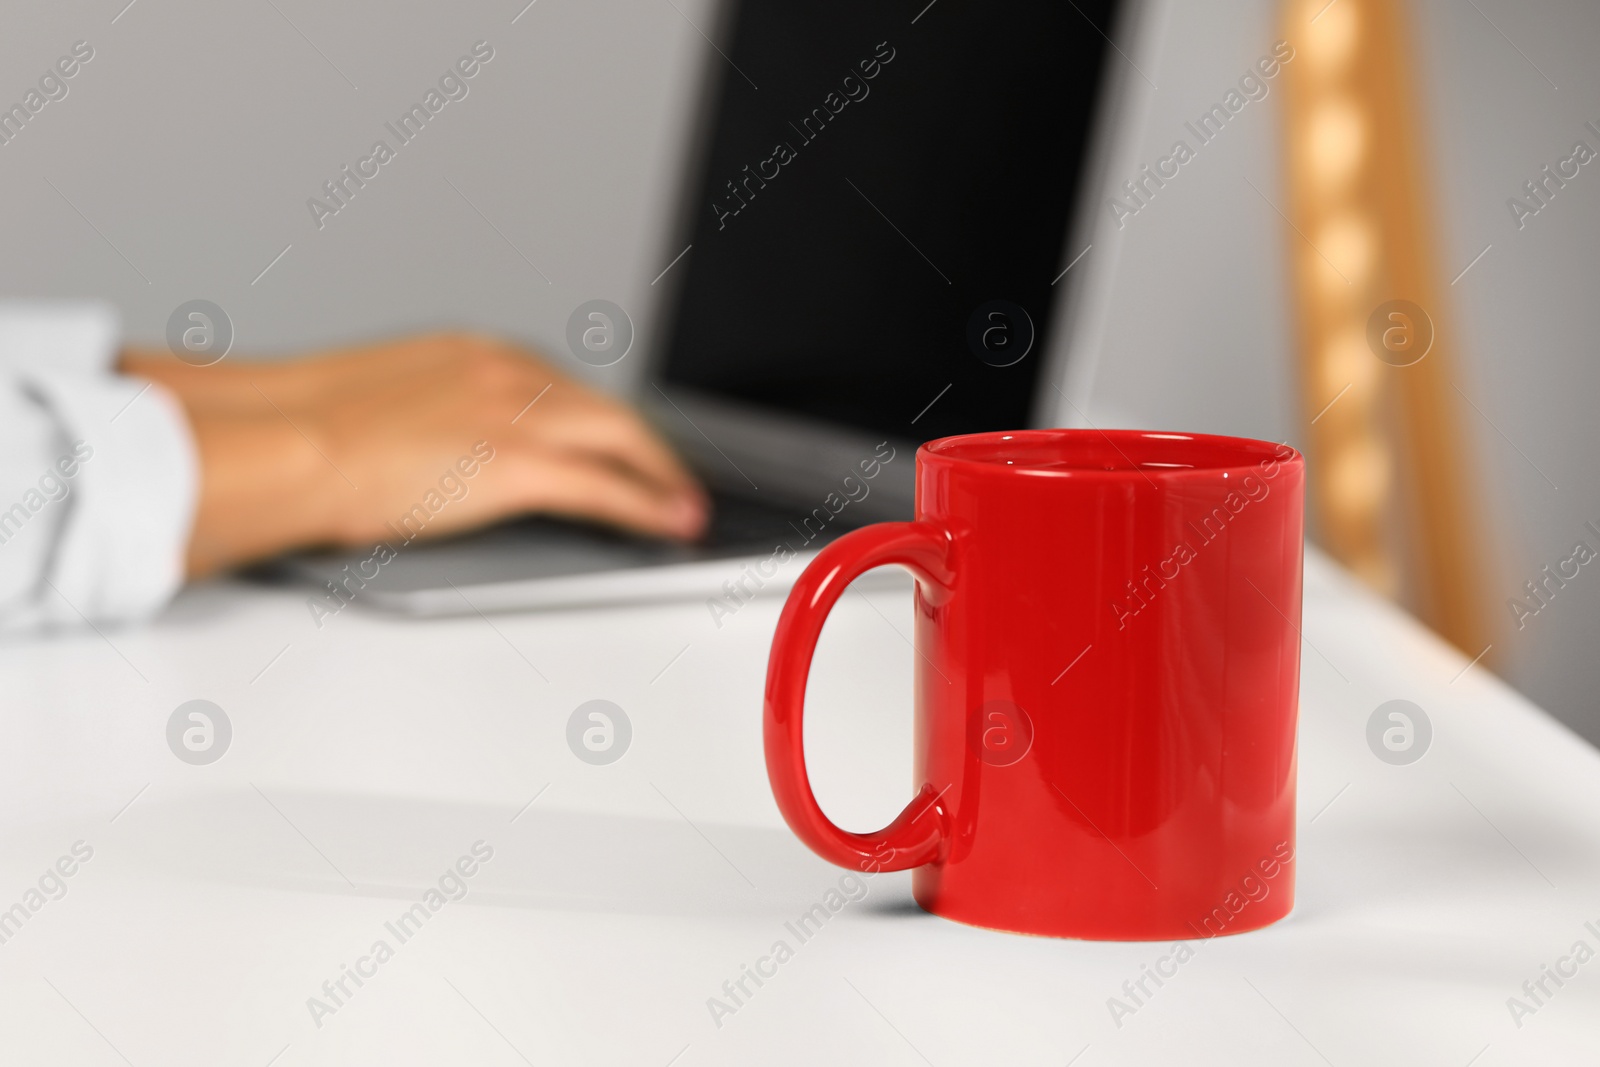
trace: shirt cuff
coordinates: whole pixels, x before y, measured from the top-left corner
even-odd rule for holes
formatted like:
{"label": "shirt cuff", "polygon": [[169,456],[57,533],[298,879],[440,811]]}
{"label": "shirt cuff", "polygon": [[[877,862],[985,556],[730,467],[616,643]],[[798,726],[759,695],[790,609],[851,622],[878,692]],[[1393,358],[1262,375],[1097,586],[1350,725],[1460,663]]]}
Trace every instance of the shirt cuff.
{"label": "shirt cuff", "polygon": [[153,382],[107,374],[33,371],[25,376],[55,416],[78,467],[72,512],[63,527],[49,569],[51,582],[72,611],[60,620],[76,622],[77,613],[89,619],[128,621],[144,618],[159,610],[183,583],[186,551],[198,496],[199,465],[193,435],[180,403],[163,387]]}
{"label": "shirt cuff", "polygon": [[109,304],[87,301],[8,301],[0,301],[0,360],[10,364],[13,370],[21,371],[28,367],[44,367],[55,373],[87,374],[108,372],[116,361],[118,349],[119,324],[116,312]]}

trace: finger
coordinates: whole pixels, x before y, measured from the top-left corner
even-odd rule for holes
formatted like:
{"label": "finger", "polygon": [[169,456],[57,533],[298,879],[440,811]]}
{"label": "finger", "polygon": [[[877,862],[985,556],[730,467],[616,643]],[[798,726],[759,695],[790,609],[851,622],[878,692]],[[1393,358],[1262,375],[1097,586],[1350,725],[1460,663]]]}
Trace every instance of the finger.
{"label": "finger", "polygon": [[698,494],[702,492],[699,482],[669,445],[636,414],[628,410],[614,412],[610,433],[606,438],[607,448],[601,450],[607,457],[624,463],[670,491],[683,494]]}
{"label": "finger", "polygon": [[704,504],[695,498],[664,491],[607,463],[560,452],[549,452],[531,457],[525,464],[519,464],[514,475],[522,484],[522,501],[530,510],[601,522],[646,534],[684,539],[696,537],[703,531],[708,516]]}
{"label": "finger", "polygon": [[549,443],[623,465],[668,493],[697,497],[705,495],[698,481],[673,451],[638,415],[606,398],[569,391],[563,398],[566,402],[559,416],[550,418],[532,429]]}

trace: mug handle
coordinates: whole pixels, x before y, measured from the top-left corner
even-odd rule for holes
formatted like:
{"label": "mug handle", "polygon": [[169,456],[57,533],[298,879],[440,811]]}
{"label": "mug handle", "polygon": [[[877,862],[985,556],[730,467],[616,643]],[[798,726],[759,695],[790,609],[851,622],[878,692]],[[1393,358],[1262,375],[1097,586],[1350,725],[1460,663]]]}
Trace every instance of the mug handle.
{"label": "mug handle", "polygon": [[866,571],[889,563],[904,566],[921,584],[924,603],[943,604],[952,593],[951,536],[942,528],[926,522],[892,522],[868,526],[848,533],[823,548],[796,581],[783,608],[773,640],[764,700],[764,741],[767,770],[777,804],[789,826],[801,840],[823,858],[850,869],[881,871],[914,868],[941,859],[948,834],[947,817],[939,802],[942,792],[925,783],[905,809],[885,829],[865,834],[847,831],[830,822],[816,801],[806,770],[803,739],[804,696],[815,645],[826,617],[849,583]]}

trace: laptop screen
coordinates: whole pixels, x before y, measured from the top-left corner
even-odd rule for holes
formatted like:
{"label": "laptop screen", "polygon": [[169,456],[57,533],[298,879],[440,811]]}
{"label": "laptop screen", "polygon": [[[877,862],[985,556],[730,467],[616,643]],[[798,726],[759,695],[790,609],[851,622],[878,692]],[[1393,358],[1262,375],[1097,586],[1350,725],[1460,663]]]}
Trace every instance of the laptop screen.
{"label": "laptop screen", "polygon": [[676,264],[678,296],[666,334],[662,380],[733,401],[892,436],[920,438],[1026,425],[1052,325],[1054,283],[1078,250],[1063,248],[1080,185],[1115,5],[1109,0],[936,0],[767,2],[738,3],[716,63],[719,73],[688,253]]}

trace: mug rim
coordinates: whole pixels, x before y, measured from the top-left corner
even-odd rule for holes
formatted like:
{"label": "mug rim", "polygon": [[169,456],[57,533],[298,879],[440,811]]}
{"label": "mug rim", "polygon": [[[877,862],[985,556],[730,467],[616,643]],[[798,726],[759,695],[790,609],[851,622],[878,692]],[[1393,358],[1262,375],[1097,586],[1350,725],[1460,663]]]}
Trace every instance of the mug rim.
{"label": "mug rim", "polygon": [[[924,442],[915,453],[918,464],[944,465],[1031,477],[1115,480],[1139,474],[1150,480],[1172,480],[1263,467],[1267,464],[1303,465],[1303,454],[1289,445],[1245,437],[1186,432],[1133,429],[1045,428],[991,431],[949,436]],[[1109,470],[1099,465],[1047,466],[1000,461],[999,455],[1005,442],[1016,442],[1014,446],[1057,446],[1065,454],[1075,446],[1101,441],[1111,444],[1127,464]],[[1147,460],[1138,463],[1130,452],[1147,454],[1152,442],[1169,453],[1175,448],[1186,449],[1195,456],[1194,462],[1181,465],[1153,465]]]}

